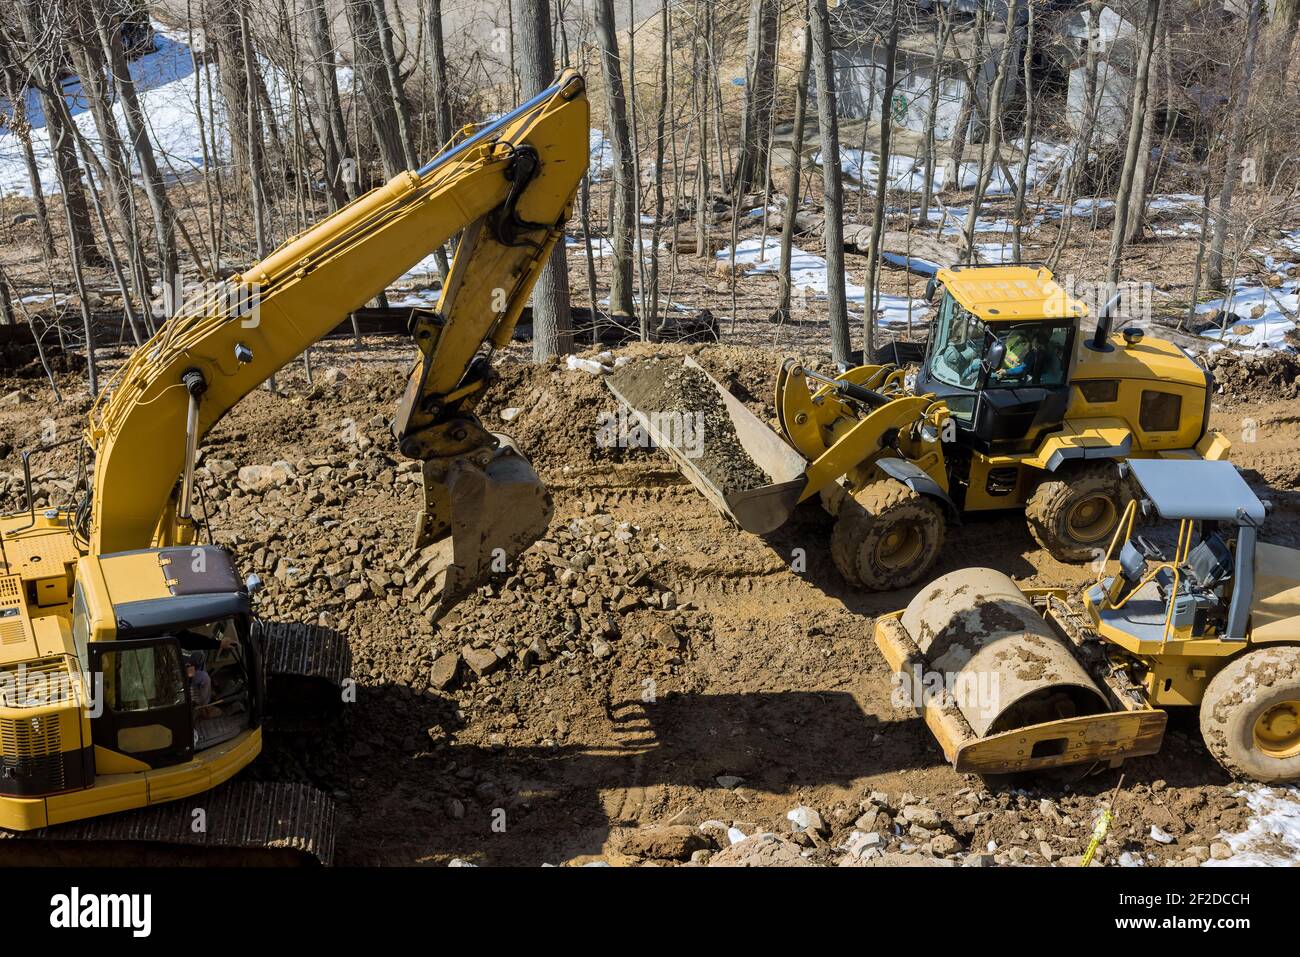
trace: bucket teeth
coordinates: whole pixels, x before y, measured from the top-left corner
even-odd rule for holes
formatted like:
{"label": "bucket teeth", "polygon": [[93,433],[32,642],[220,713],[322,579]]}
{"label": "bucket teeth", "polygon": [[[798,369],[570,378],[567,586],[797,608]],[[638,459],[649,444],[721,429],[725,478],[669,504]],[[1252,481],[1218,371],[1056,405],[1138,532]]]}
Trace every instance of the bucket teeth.
{"label": "bucket teeth", "polygon": [[444,472],[427,462],[424,470],[427,510],[420,520],[415,549],[408,557],[407,580],[415,583],[406,597],[415,600],[437,620],[492,574],[508,572],[515,559],[546,532],[553,510],[550,496],[526,458],[503,436],[500,444],[482,468],[467,457],[456,459]]}

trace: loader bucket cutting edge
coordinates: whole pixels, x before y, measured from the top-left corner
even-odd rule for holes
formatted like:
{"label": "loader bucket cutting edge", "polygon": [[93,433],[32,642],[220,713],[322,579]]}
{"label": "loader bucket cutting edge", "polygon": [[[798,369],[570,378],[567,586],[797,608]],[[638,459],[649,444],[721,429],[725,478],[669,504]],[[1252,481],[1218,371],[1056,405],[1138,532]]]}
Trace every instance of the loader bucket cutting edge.
{"label": "loader bucket cutting edge", "polygon": [[724,488],[700,470],[698,463],[673,441],[674,437],[663,432],[656,417],[637,407],[607,378],[606,385],[618,400],[627,408],[660,448],[668,454],[688,480],[725,515],[745,531],[761,535],[774,531],[787,521],[800,500],[807,482],[805,459],[690,357],[685,357],[684,365],[701,373],[717,393],[728,413],[739,444],[758,467],[775,480],[770,484],[750,489]]}
{"label": "loader bucket cutting edge", "polygon": [[516,558],[545,533],[553,513],[551,496],[525,456],[518,452],[509,437],[497,435],[500,444],[483,469],[463,460],[452,465],[445,475],[439,476],[425,463],[424,474],[426,509],[417,527],[416,551],[406,573],[406,581],[415,583],[411,594],[435,621],[493,574],[510,572]]}

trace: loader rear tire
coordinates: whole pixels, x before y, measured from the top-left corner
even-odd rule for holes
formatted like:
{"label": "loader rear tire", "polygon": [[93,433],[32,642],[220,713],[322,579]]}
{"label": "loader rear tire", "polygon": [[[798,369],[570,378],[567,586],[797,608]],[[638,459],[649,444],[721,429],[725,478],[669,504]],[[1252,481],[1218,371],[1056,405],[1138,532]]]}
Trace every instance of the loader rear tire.
{"label": "loader rear tire", "polygon": [[1257,649],[1233,660],[1210,681],[1201,704],[1200,724],[1204,743],[1211,754],[1233,777],[1253,779],[1269,785],[1300,780],[1300,648],[1287,646]]}
{"label": "loader rear tire", "polygon": [[929,569],[939,554],[944,538],[944,514],[935,502],[896,480],[888,479],[871,482],[841,501],[831,540],[832,557],[838,570],[848,583],[871,590],[887,590],[906,587],[918,581]]}
{"label": "loader rear tire", "polygon": [[1029,529],[1035,540],[1055,558],[1063,562],[1091,561],[1107,548],[1127,504],[1126,492],[1114,462],[1106,461],[1090,463],[1042,481],[1027,502],[1025,514]]}

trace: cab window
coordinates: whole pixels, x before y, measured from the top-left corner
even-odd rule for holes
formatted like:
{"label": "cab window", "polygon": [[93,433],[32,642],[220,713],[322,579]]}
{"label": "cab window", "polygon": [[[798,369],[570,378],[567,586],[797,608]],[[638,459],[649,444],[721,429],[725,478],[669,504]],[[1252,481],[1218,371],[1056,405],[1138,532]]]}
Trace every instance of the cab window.
{"label": "cab window", "polygon": [[1012,327],[1004,332],[999,330],[1006,352],[1001,367],[989,375],[986,388],[1051,387],[1065,385],[1068,369],[1068,351],[1071,327],[1066,325],[1049,326],[1041,323]]}
{"label": "cab window", "polygon": [[984,323],[958,303],[950,294],[945,294],[940,310],[931,370],[936,379],[948,385],[971,390],[977,387],[981,369],[981,360],[985,346],[986,330]]}
{"label": "cab window", "polygon": [[178,649],[174,642],[164,642],[131,649],[103,651],[101,660],[104,676],[104,702],[107,708],[117,713],[147,711],[183,704],[186,700]]}

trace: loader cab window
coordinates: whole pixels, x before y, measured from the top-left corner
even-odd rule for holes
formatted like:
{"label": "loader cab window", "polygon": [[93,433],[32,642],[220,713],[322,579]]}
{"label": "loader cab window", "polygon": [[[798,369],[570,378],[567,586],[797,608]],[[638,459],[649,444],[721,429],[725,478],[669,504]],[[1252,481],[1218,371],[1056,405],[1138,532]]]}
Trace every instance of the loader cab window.
{"label": "loader cab window", "polygon": [[104,702],[106,707],[117,712],[140,712],[177,705],[185,703],[185,690],[180,681],[180,665],[175,644],[156,644],[128,650],[107,652],[102,656],[104,679]]}
{"label": "loader cab window", "polygon": [[999,333],[1005,348],[1005,357],[1000,367],[990,374],[986,383],[986,388],[1059,387],[1066,383],[1072,326],[1035,323],[1015,326]]}
{"label": "loader cab window", "polygon": [[938,316],[930,374],[944,384],[972,391],[977,387],[981,370],[981,361],[986,343],[987,331],[984,323],[966,309],[946,292]]}

